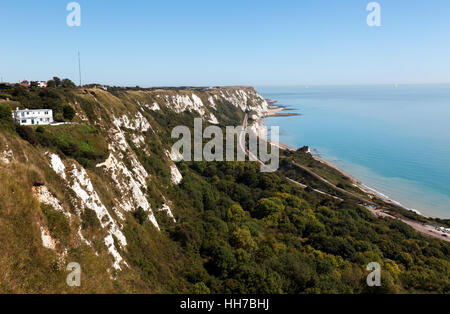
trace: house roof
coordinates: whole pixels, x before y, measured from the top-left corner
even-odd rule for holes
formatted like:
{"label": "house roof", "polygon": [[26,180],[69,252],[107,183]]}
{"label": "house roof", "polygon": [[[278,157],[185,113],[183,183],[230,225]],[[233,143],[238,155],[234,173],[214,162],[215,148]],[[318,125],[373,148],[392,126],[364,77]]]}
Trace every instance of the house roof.
{"label": "house roof", "polygon": [[52,109],[18,109],[17,107],[16,112],[28,111],[27,112],[43,111],[52,111]]}

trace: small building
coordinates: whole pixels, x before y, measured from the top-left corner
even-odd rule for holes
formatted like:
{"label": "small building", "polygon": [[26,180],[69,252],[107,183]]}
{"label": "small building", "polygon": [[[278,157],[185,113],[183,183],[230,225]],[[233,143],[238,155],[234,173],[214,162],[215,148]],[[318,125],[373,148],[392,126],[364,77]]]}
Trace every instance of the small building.
{"label": "small building", "polygon": [[38,87],[42,88],[46,88],[48,84],[46,81],[39,81],[38,83]]}
{"label": "small building", "polygon": [[28,109],[20,110],[17,108],[12,114],[15,122],[21,125],[45,125],[52,124],[54,121],[53,117],[53,113],[51,109],[33,109],[35,110]]}

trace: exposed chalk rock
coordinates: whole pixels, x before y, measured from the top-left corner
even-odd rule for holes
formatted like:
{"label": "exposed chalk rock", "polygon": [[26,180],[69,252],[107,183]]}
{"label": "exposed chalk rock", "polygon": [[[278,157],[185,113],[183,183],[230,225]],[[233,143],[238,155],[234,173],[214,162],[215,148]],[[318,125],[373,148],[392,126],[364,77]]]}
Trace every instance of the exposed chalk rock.
{"label": "exposed chalk rock", "polygon": [[176,165],[172,165],[171,168],[171,180],[173,184],[178,185],[180,182],[181,184],[182,178],[183,178]]}
{"label": "exposed chalk rock", "polygon": [[49,231],[47,227],[41,226],[40,225],[42,243],[44,247],[52,250],[56,250],[56,240],[54,240],[51,236]]}
{"label": "exposed chalk rock", "polygon": [[46,155],[50,155],[50,161],[52,169],[60,176],[65,180],[67,179],[65,171],[65,166],[64,164],[58,155],[51,153],[53,154],[51,154],[47,152]]}
{"label": "exposed chalk rock", "polygon": [[170,207],[166,204],[162,204],[164,205],[158,210],[161,211],[166,211],[167,215],[172,218],[172,219],[176,224],[176,220],[172,212]]}
{"label": "exposed chalk rock", "polygon": [[182,161],[184,159],[182,154],[179,151],[175,150],[171,150],[171,152],[167,151],[166,150],[166,154],[172,161],[177,162]]}
{"label": "exposed chalk rock", "polygon": [[207,121],[210,122],[212,124],[219,124],[219,122],[215,116],[213,115],[215,114],[210,113],[210,119]]}
{"label": "exposed chalk rock", "polygon": [[4,150],[0,155],[0,161],[1,161],[6,164],[10,164],[14,157],[14,155],[12,151],[10,150]]}
{"label": "exposed chalk rock", "polygon": [[50,192],[46,186],[37,186],[32,188],[33,194],[37,199],[39,202],[52,207],[56,210],[64,214],[66,217],[71,218],[71,216],[70,212],[66,211],[62,206],[58,199]]}

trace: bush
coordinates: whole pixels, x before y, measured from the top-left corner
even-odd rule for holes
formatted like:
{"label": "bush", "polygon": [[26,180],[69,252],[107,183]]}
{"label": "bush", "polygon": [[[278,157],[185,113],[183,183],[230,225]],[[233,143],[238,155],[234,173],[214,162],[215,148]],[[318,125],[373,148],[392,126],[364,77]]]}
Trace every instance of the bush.
{"label": "bush", "polygon": [[13,122],[12,115],[11,107],[10,109],[9,107],[0,105],[0,120],[4,122]]}
{"label": "bush", "polygon": [[145,212],[142,207],[139,207],[133,214],[134,217],[140,225],[143,225],[146,220],[147,220],[148,216],[148,212]]}
{"label": "bush", "polygon": [[275,213],[280,212],[284,210],[284,206],[280,198],[272,197],[274,198],[266,198],[259,200],[253,213],[254,217],[261,219]]}
{"label": "bush", "polygon": [[65,88],[74,88],[77,86],[69,79],[66,78],[62,80],[62,87]]}
{"label": "bush", "polygon": [[211,254],[211,258],[205,266],[210,273],[220,277],[227,277],[232,270],[235,266],[236,262],[235,258],[231,249],[227,247],[223,246],[218,246],[213,248]]}
{"label": "bush", "polygon": [[6,106],[0,105],[0,129],[7,131],[14,134],[15,126],[14,122],[12,118],[12,113],[10,107]]}
{"label": "bush", "polygon": [[27,141],[31,144],[33,145],[37,145],[38,143],[38,138],[34,131],[29,127],[21,126],[20,125],[16,127],[16,131],[21,138]]}
{"label": "bush", "polygon": [[193,294],[209,294],[211,293],[209,288],[202,282],[198,282],[200,283],[196,283],[193,287],[193,291],[192,289]]}
{"label": "bush", "polygon": [[51,235],[55,238],[62,241],[63,243],[67,243],[70,239],[70,225],[66,217],[60,212],[54,209],[49,206],[43,206],[42,210],[47,219],[47,224]]}
{"label": "bush", "polygon": [[11,95],[6,93],[0,93],[0,99],[10,99],[11,97]]}
{"label": "bush", "polygon": [[92,230],[96,230],[101,228],[100,222],[98,220],[96,213],[92,210],[88,208],[85,208],[83,213],[81,215],[82,222],[82,226],[83,230],[88,230],[86,229]]}
{"label": "bush", "polygon": [[71,106],[67,105],[66,104],[63,108],[63,116],[65,120],[67,120],[72,121],[75,116],[76,112]]}

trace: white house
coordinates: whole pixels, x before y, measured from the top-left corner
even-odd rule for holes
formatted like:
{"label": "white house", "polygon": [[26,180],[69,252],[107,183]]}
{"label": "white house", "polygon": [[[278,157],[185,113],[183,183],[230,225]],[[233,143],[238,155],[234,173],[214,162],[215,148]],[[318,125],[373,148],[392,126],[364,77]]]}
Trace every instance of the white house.
{"label": "white house", "polygon": [[20,110],[17,108],[13,113],[13,118],[15,122],[21,125],[46,125],[50,124],[54,122],[53,117],[53,113],[51,109],[38,109],[32,110],[28,109]]}

